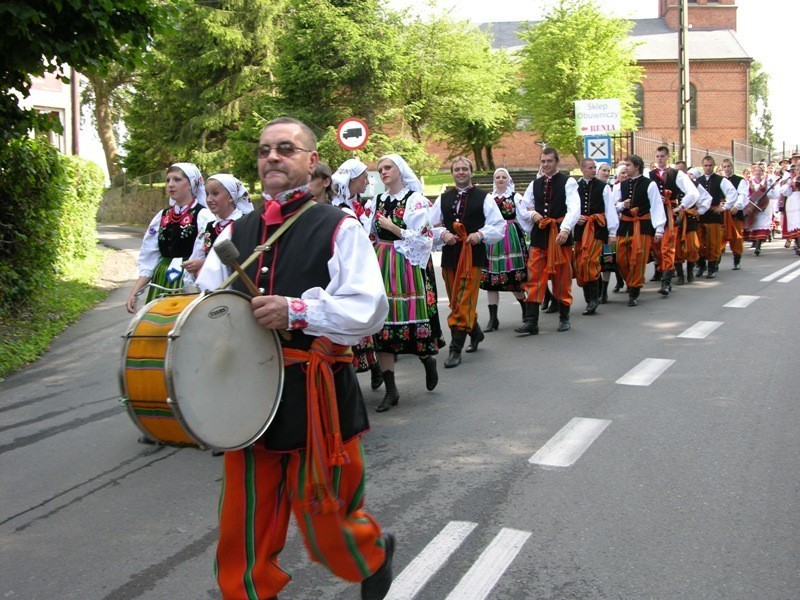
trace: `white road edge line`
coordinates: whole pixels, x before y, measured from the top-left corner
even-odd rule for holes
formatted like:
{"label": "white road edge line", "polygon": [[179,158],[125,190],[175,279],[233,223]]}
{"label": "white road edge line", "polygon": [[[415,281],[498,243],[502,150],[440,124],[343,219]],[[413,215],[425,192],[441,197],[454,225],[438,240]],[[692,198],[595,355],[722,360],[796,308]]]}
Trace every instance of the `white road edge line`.
{"label": "white road edge line", "polygon": [[443,565],[474,529],[478,523],[459,521],[451,521],[442,530],[406,567],[394,580],[385,600],[410,600],[416,596],[429,580]]}
{"label": "white road edge line", "polygon": [[745,308],[760,298],[759,296],[745,295],[741,295],[736,297],[732,300],[725,304],[724,307],[733,308]]}
{"label": "white road edge line", "polygon": [[577,460],[612,421],[608,420],[576,417],[572,419],[541,448],[529,459],[529,463],[547,467],[565,468],[574,464]]}
{"label": "white road edge line", "polygon": [[760,280],[762,282],[769,282],[774,280],[782,276],[783,274],[793,270],[794,269],[800,267],[800,261],[795,261],[795,262],[765,277]]}
{"label": "white road edge line", "polygon": [[503,528],[484,551],[448,596],[446,600],[482,600],[487,597],[500,578],[519,552],[532,533],[508,528]]}
{"label": "white road edge line", "polygon": [[675,362],[675,360],[669,359],[646,358],[620,378],[616,380],[616,384],[639,386],[649,386]]}
{"label": "white road edge line", "polygon": [[677,336],[679,338],[700,339],[704,339],[723,324],[723,322],[707,321],[700,321],[687,329]]}

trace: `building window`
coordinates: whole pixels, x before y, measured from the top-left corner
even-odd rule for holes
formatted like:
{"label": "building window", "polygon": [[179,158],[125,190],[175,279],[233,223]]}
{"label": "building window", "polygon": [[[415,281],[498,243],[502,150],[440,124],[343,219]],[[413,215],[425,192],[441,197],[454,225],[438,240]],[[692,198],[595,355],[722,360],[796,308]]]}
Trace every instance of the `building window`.
{"label": "building window", "polygon": [[[50,130],[43,132],[35,131],[35,135],[44,137],[49,143],[63,153],[66,153],[66,140],[64,135]],[[65,113],[64,109],[59,109],[36,107],[35,110],[41,114],[49,114],[56,120],[61,123],[63,129],[65,123]]]}
{"label": "building window", "polygon": [[634,115],[636,119],[636,128],[644,128],[644,93],[643,86],[639,83],[634,83],[634,97],[637,106],[634,109]]}

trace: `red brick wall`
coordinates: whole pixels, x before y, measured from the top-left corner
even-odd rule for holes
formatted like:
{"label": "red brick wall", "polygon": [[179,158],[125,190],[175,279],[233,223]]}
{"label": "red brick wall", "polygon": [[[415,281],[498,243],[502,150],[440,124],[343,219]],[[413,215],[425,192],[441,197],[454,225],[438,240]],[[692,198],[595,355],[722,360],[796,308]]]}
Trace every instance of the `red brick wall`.
{"label": "red brick wall", "polygon": [[[721,30],[729,29],[736,30],[736,8],[734,0],[698,0],[696,4],[689,4],[688,20],[693,30]],[[659,12],[669,27],[675,30],[679,28],[678,0],[660,0]]]}

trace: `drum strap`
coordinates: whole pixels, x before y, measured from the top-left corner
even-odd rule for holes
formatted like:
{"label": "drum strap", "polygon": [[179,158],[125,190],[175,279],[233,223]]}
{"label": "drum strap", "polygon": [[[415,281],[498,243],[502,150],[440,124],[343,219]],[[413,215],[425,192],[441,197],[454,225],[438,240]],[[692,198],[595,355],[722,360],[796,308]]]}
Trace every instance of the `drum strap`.
{"label": "drum strap", "polygon": [[[240,266],[243,271],[275,242],[303,213],[317,203],[313,200],[309,200],[296,212],[292,216],[285,220],[279,228],[266,240],[264,244],[256,246],[253,252]],[[220,286],[221,290],[227,288],[240,275],[235,270]]]}
{"label": "drum strap", "polygon": [[304,494],[304,502],[310,512],[319,513],[335,512],[340,508],[331,479],[331,467],[341,466],[349,460],[342,441],[332,364],[338,363],[352,363],[353,356],[351,347],[332,343],[328,338],[322,336],[316,338],[308,351],[283,346],[283,354],[286,366],[305,362],[307,406],[306,478]]}

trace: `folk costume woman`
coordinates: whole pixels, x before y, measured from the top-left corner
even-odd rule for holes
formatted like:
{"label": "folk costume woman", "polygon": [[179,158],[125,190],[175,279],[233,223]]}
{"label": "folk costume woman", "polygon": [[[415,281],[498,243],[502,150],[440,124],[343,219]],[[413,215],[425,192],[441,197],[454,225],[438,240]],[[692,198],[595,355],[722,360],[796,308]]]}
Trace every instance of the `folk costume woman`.
{"label": "folk costume woman", "polygon": [[523,285],[527,279],[527,268],[526,264],[528,252],[523,229],[517,221],[517,207],[523,196],[515,192],[513,180],[505,168],[497,168],[493,178],[493,190],[489,196],[494,200],[507,224],[504,239],[494,244],[487,245],[487,267],[482,270],[480,288],[487,290],[488,308],[490,317],[485,332],[498,330],[499,322],[497,317],[500,291],[510,291],[522,306],[523,318],[525,309]]}
{"label": "folk costume woman", "polygon": [[375,335],[376,349],[385,384],[385,396],[376,411],[383,412],[399,402],[399,396],[394,375],[394,354],[413,354],[418,356],[425,368],[427,390],[433,390],[438,382],[435,355],[444,344],[438,317],[437,298],[430,257],[433,241],[433,233],[429,218],[429,201],[423,196],[421,183],[403,158],[394,153],[381,158],[378,163],[378,171],[387,191],[368,201],[365,212],[372,219],[376,251],[389,301],[389,312],[382,331]]}
{"label": "folk costume woman", "polygon": [[[139,276],[125,305],[129,313],[135,312],[139,292],[149,283],[169,290],[182,288],[184,284],[193,281],[193,276],[184,269],[183,263],[191,257],[198,232],[205,230],[206,225],[214,220],[214,216],[206,206],[206,198],[202,175],[193,163],[175,163],[167,170],[166,189],[170,197],[170,206],[154,216],[144,235],[138,261]],[[164,293],[163,289],[151,287],[147,294],[147,302]]]}
{"label": "folk costume woman", "polygon": [[[769,205],[762,211],[756,211],[755,219],[745,219],[744,239],[755,243],[755,255],[760,256],[762,243],[770,238],[773,225],[773,215],[772,206],[780,194],[773,186],[767,193],[769,200]],[[753,169],[752,176],[750,180],[748,201],[754,202],[764,195],[771,183],[765,175],[763,166],[757,164]]]}
{"label": "folk costume woman", "polygon": [[[345,161],[331,177],[332,200],[331,204],[358,218],[369,234],[368,227],[369,219],[366,215],[360,197],[366,189],[368,182],[368,174],[366,165],[355,157]],[[354,356],[354,366],[357,373],[371,371],[371,389],[377,389],[383,384],[383,378],[375,350],[373,336],[366,336],[357,345],[352,347]]]}
{"label": "folk costume woman", "polygon": [[214,220],[206,225],[205,229],[199,232],[192,255],[189,259],[182,264],[184,268],[196,277],[204,262],[205,258],[219,235],[230,223],[253,211],[253,206],[248,191],[240,180],[229,174],[217,174],[208,178],[205,185],[207,206],[214,216]]}
{"label": "folk costume woman", "polygon": [[791,176],[786,182],[780,191],[781,194],[784,198],[783,204],[784,208],[784,231],[783,236],[787,242],[786,248],[790,247],[791,240],[794,240],[796,254],[800,255],[800,172],[793,168],[790,172]]}

